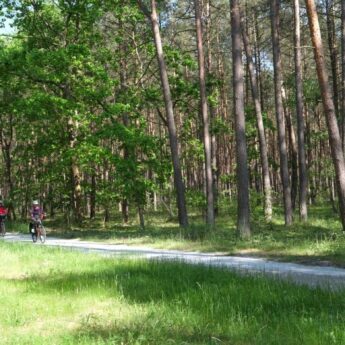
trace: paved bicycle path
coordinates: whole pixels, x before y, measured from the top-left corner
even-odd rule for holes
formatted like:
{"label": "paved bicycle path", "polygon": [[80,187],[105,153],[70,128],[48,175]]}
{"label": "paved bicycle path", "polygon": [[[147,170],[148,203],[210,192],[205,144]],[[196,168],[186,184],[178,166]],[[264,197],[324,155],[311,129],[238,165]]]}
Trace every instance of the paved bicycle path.
{"label": "paved bicycle path", "polygon": [[[178,250],[165,250],[131,246],[120,244],[109,244],[97,242],[82,241],[75,239],[61,239],[48,237],[44,245],[48,246],[72,249],[87,252],[93,252],[100,253],[104,255],[122,255],[160,260],[176,260],[193,264],[199,264],[216,267],[224,267],[245,274],[251,274],[268,275],[272,277],[285,279],[298,284],[302,284],[311,287],[318,287],[335,290],[345,289],[345,269],[332,267],[315,266],[281,262],[277,262],[261,258],[229,256],[205,253],[177,251]],[[5,241],[23,242],[27,242],[33,245],[39,245],[32,243],[30,235],[14,234],[9,233],[5,237]]]}

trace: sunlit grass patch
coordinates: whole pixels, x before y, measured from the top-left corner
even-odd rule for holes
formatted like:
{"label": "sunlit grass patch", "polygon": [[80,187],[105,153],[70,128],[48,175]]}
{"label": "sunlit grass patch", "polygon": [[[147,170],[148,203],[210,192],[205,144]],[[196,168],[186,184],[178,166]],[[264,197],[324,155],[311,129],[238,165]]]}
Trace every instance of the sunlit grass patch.
{"label": "sunlit grass patch", "polygon": [[11,244],[0,242],[0,262],[6,262],[6,267],[0,271],[0,344],[6,344],[193,344],[343,344],[345,340],[345,292],[338,293],[309,289],[258,277],[240,277],[226,270],[186,265],[177,262],[165,263],[100,256],[38,246]]}

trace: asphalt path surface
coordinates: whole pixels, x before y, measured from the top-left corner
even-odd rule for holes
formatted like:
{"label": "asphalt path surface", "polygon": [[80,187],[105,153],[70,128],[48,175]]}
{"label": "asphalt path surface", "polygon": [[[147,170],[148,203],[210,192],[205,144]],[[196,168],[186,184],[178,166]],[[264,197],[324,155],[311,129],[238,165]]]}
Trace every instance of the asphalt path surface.
{"label": "asphalt path surface", "polygon": [[[80,251],[88,253],[98,253],[104,255],[118,255],[130,257],[140,257],[153,260],[162,260],[179,261],[191,264],[197,264],[215,267],[225,268],[236,271],[241,274],[248,274],[265,275],[276,278],[288,280],[294,283],[308,286],[313,288],[318,287],[325,289],[338,290],[345,289],[345,269],[333,267],[315,266],[272,261],[262,258],[227,256],[214,254],[171,250],[165,250],[142,247],[138,247],[119,244],[109,244],[97,242],[81,241],[77,239],[63,239],[48,237],[46,241],[45,246],[57,247]],[[12,242],[25,242],[32,245],[43,245],[39,243],[32,243],[31,236],[20,234],[8,233],[4,238],[5,241]]]}

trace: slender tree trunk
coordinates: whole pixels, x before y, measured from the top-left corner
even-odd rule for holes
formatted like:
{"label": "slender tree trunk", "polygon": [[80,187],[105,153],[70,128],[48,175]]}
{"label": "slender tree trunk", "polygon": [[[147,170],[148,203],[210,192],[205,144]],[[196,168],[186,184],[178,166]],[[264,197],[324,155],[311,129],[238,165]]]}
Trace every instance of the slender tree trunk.
{"label": "slender tree trunk", "polygon": [[263,82],[261,72],[261,65],[262,67],[261,56],[260,43],[261,43],[259,35],[259,30],[258,17],[259,16],[255,15],[253,20],[254,24],[255,35],[255,41],[256,61],[256,65],[255,63],[257,78],[257,87],[259,95],[260,100],[261,110],[264,111],[264,95]]}
{"label": "slender tree trunk", "polygon": [[305,129],[303,113],[304,115],[303,96],[302,71],[302,57],[300,37],[300,13],[299,0],[294,0],[295,31],[294,37],[295,45],[295,73],[296,95],[297,133],[298,131],[298,151],[299,173],[299,208],[300,218],[303,222],[307,220],[307,192],[308,184],[306,160],[304,132]]}
{"label": "slender tree trunk", "polygon": [[[71,172],[71,202],[73,214],[74,218],[77,223],[80,223],[82,219],[82,196],[81,179],[81,175],[76,156],[73,151],[75,148],[77,140],[78,121],[71,116],[67,119],[67,125],[69,145],[72,153],[70,170]],[[70,86],[66,85],[63,91],[63,95],[66,100],[71,99],[71,93]],[[75,111],[75,115],[77,115],[77,111]]]}
{"label": "slender tree trunk", "polygon": [[266,220],[270,221],[272,217],[272,209],[271,186],[269,172],[269,167],[267,149],[264,126],[263,121],[261,105],[257,85],[257,81],[255,75],[255,69],[253,61],[252,54],[247,35],[245,31],[242,26],[242,33],[249,71],[250,80],[252,93],[255,109],[256,114],[257,126],[259,137],[260,150],[262,169],[263,187],[265,199],[264,200],[264,211]]}
{"label": "slender tree trunk", "polygon": [[286,147],[285,124],[281,85],[282,87],[282,72],[280,46],[279,31],[280,22],[279,18],[280,0],[272,0],[271,4],[272,12],[272,33],[273,51],[274,73],[275,96],[276,118],[278,130],[278,140],[280,159],[280,168],[283,191],[285,221],[285,225],[292,225],[292,209],[290,185],[289,179],[288,166],[287,145]]}
{"label": "slender tree trunk", "polygon": [[195,20],[197,40],[198,59],[199,69],[199,81],[201,104],[201,110],[203,122],[203,138],[204,144],[205,166],[206,193],[207,203],[207,208],[206,221],[207,225],[213,227],[215,223],[214,208],[213,178],[212,169],[212,154],[210,130],[210,121],[208,113],[208,108],[206,91],[205,70],[205,65],[203,44],[203,40],[201,18],[200,0],[194,0],[195,10]]}
{"label": "slender tree trunk", "polygon": [[286,125],[288,134],[289,149],[290,163],[290,171],[291,179],[290,177],[291,185],[291,197],[292,209],[295,210],[296,201],[298,188],[298,150],[295,132],[293,125],[290,111],[286,104],[286,96],[284,87],[282,85],[282,90],[284,109],[284,116],[286,121]]}
{"label": "slender tree trunk", "polygon": [[307,9],[311,37],[313,45],[318,77],[326,119],[333,162],[335,168],[338,191],[340,210],[340,217],[342,222],[343,230],[345,232],[345,163],[341,140],[339,132],[333,100],[328,78],[320,29],[316,8],[314,0],[305,0]]}
{"label": "slender tree trunk", "polygon": [[327,178],[327,186],[329,190],[329,194],[330,202],[331,203],[333,212],[336,214],[338,213],[336,200],[335,195],[334,180],[332,177],[328,177],[330,178]]}
{"label": "slender tree trunk", "polygon": [[125,197],[121,202],[121,209],[122,217],[124,224],[127,224],[129,220],[129,208],[128,201]]}
{"label": "slender tree trunk", "polygon": [[178,143],[176,127],[175,123],[173,106],[171,94],[166,65],[164,57],[162,43],[159,26],[155,0],[151,0],[151,14],[141,0],[137,0],[140,7],[150,20],[152,27],[157,54],[158,64],[159,64],[160,76],[163,92],[167,117],[169,137],[174,173],[174,183],[177,195],[177,203],[179,223],[182,227],[188,227],[188,218],[185,197],[185,189],[181,169],[179,155]]}
{"label": "slender tree trunk", "polygon": [[96,174],[97,173],[93,172],[91,178],[91,183],[90,202],[90,219],[94,219],[96,215]]}
{"label": "slender tree trunk", "polygon": [[[211,134],[211,149],[212,163],[213,185],[214,209],[215,217],[216,219],[218,212],[218,183],[219,179],[217,153],[218,155],[218,146],[216,133],[213,131]],[[212,75],[213,70],[212,66],[211,37],[211,23],[212,25],[211,18],[211,0],[207,0],[206,3],[206,34],[207,54],[207,58],[208,76]],[[217,109],[214,105],[210,104],[209,105],[211,120],[211,126],[215,122],[217,115]],[[217,44],[219,43],[217,40]]]}
{"label": "slender tree trunk", "polygon": [[337,116],[339,108],[338,103],[339,103],[338,98],[338,61],[337,63],[338,58],[335,33],[334,16],[334,7],[333,0],[326,0],[326,11],[328,40],[329,50],[331,63],[332,79],[333,91],[333,95],[334,105],[336,114]]}
{"label": "slender tree trunk", "polygon": [[247,238],[251,236],[250,221],[249,198],[249,189],[248,187],[249,181],[247,161],[247,148],[245,130],[244,96],[243,64],[242,61],[241,22],[239,6],[238,0],[230,0],[231,14],[232,55],[233,61],[233,78],[234,100],[235,119],[236,147],[237,175],[237,195],[238,201],[237,230],[240,237]]}
{"label": "slender tree trunk", "polygon": [[[121,51],[123,55],[121,56],[120,65],[121,67],[119,72],[120,80],[120,93],[121,97],[125,100],[127,91],[127,61],[126,63],[127,55],[127,47],[126,42],[122,41],[120,45]],[[121,210],[123,222],[125,224],[127,224],[129,219],[129,210],[128,201],[126,197],[124,197],[121,202]],[[130,152],[128,146],[124,142],[123,149],[123,156],[125,160],[130,159]],[[124,126],[128,127],[130,123],[128,113],[124,112],[122,119]],[[122,17],[119,20],[119,27],[121,34],[125,38],[125,33],[124,31]]]}
{"label": "slender tree trunk", "polygon": [[[110,202],[106,201],[105,202],[103,205],[104,208],[103,223],[104,228],[106,225],[106,223],[108,223],[110,219],[110,210],[109,203]],[[108,184],[110,179],[109,172],[109,168],[107,162],[104,162],[103,165],[102,177],[105,184]]]}
{"label": "slender tree trunk", "polygon": [[[74,216],[76,222],[81,222],[82,216],[82,208],[81,210],[82,201],[81,175],[77,160],[73,153],[71,160],[71,169],[72,191],[72,205]],[[77,138],[76,129],[78,125],[74,119],[70,118],[68,119],[69,135],[69,145],[72,151],[75,147]]]}
{"label": "slender tree trunk", "polygon": [[140,228],[143,232],[145,229],[145,225],[144,210],[142,205],[138,204],[138,210],[139,220]]}
{"label": "slender tree trunk", "polygon": [[345,145],[345,0],[341,0],[341,67],[342,71],[341,82],[341,137],[343,149],[344,149]]}

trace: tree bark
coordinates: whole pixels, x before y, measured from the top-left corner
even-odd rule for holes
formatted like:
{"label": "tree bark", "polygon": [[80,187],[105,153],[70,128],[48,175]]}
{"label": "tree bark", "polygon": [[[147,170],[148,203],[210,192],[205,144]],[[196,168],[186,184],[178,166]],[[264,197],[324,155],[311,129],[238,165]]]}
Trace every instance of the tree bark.
{"label": "tree bark", "polygon": [[271,186],[269,172],[269,167],[267,149],[265,133],[263,121],[262,112],[258,89],[257,85],[257,81],[255,75],[255,69],[253,61],[251,49],[248,38],[246,32],[242,26],[242,33],[245,51],[246,53],[248,67],[251,86],[252,95],[255,108],[256,116],[257,127],[259,136],[260,152],[262,168],[262,173],[264,196],[265,196],[264,203],[264,209],[265,217],[267,221],[271,221],[272,217],[272,207]]}
{"label": "tree bark", "polygon": [[331,91],[328,78],[320,29],[316,8],[314,0],[305,0],[307,9],[310,32],[313,45],[319,83],[321,91],[322,100],[325,113],[333,162],[335,169],[338,190],[340,217],[342,222],[343,230],[345,232],[345,163],[341,140]]}
{"label": "tree bark", "polygon": [[241,22],[240,13],[238,0],[230,0],[231,14],[232,55],[233,73],[234,104],[235,116],[236,149],[237,171],[237,199],[237,231],[240,237],[247,238],[251,236],[250,221],[249,196],[249,187],[248,189],[249,180],[247,162],[247,151],[245,129],[244,96],[243,63],[242,64]]}
{"label": "tree bark", "polygon": [[[216,219],[218,212],[218,192],[219,176],[218,161],[217,157],[218,153],[218,145],[217,136],[215,132],[211,130],[211,149],[212,163],[213,185],[214,209],[215,217]],[[213,72],[212,61],[211,35],[211,26],[212,22],[211,11],[211,0],[207,0],[205,5],[206,7],[206,22],[205,29],[206,33],[207,55],[207,61],[208,75],[211,76]],[[209,103],[211,128],[216,119],[217,115],[217,107]],[[219,43],[217,39],[217,45]],[[213,95],[213,89],[212,92]]]}
{"label": "tree bark", "polygon": [[212,154],[210,130],[210,121],[208,113],[208,108],[206,91],[205,70],[205,64],[203,44],[203,39],[201,19],[201,12],[199,0],[194,0],[195,12],[195,19],[197,42],[199,73],[199,82],[201,105],[201,110],[203,122],[203,138],[204,144],[205,166],[205,174],[207,206],[206,222],[208,226],[213,227],[215,223],[214,206],[214,198],[212,166]]}
{"label": "tree bark", "polygon": [[143,206],[140,204],[138,204],[138,208],[139,222],[141,231],[144,231],[145,229],[145,225],[144,210]]}
{"label": "tree bark", "polygon": [[[119,72],[120,80],[120,95],[125,99],[127,91],[127,73],[126,75],[127,68],[127,64],[126,60],[127,56],[127,47],[126,42],[122,41],[120,45],[121,53],[122,51],[123,56],[121,56],[120,65],[121,67]],[[121,209],[123,224],[127,224],[129,220],[129,204],[127,198],[123,197],[121,204]],[[123,149],[123,156],[124,160],[130,159],[130,152],[127,144],[124,142]],[[128,114],[125,111],[122,117],[123,124],[127,129],[130,123]],[[124,32],[122,17],[119,20],[119,28],[122,36],[125,37],[125,30]]]}
{"label": "tree bark", "polygon": [[339,106],[338,95],[338,64],[337,62],[338,58],[335,33],[334,16],[334,7],[333,0],[326,0],[325,7],[326,5],[326,20],[327,26],[328,42],[331,64],[332,77],[333,95],[334,104],[336,115],[338,115]]}
{"label": "tree bark", "polygon": [[301,221],[306,221],[308,216],[307,203],[307,194],[308,182],[306,161],[304,132],[305,128],[304,119],[303,91],[302,76],[302,57],[300,37],[300,9],[299,0],[294,0],[295,34],[294,32],[295,50],[295,74],[296,96],[296,109],[297,121],[298,143],[299,180],[299,212]]}
{"label": "tree bark", "polygon": [[341,137],[343,149],[345,148],[345,0],[341,0],[341,67],[342,71],[341,82],[341,132]]}
{"label": "tree bark", "polygon": [[91,183],[90,202],[90,219],[94,219],[96,215],[96,172],[93,172],[91,176]]}
{"label": "tree bark", "polygon": [[[73,152],[71,160],[71,168],[72,190],[72,202],[73,214],[76,222],[80,223],[82,219],[82,208],[81,210],[82,201],[81,175],[77,160]],[[71,118],[68,119],[69,135],[69,146],[72,151],[75,147],[76,143],[76,135],[77,137],[76,131],[77,123]]]}
{"label": "tree bark", "polygon": [[155,0],[151,0],[151,12],[148,11],[142,0],[137,0],[139,6],[147,17],[149,18],[151,23],[157,55],[158,62],[159,66],[160,76],[163,92],[168,125],[169,139],[173,165],[174,175],[174,183],[177,195],[177,203],[179,223],[181,227],[188,227],[188,218],[185,197],[185,189],[180,164],[178,144],[177,134],[172,100],[166,65],[164,57],[163,49],[159,26]]}
{"label": "tree bark", "polygon": [[279,31],[280,22],[279,18],[280,0],[272,0],[271,4],[272,18],[272,34],[273,52],[274,74],[275,96],[276,119],[278,130],[278,142],[280,158],[280,169],[283,191],[285,225],[292,225],[292,211],[291,194],[288,169],[288,161],[286,139],[285,132],[286,130],[285,125],[283,104],[282,97],[282,72],[280,46]]}
{"label": "tree bark", "polygon": [[291,113],[287,105],[287,100],[286,91],[282,85],[282,89],[284,112],[284,117],[286,121],[286,127],[287,129],[289,146],[288,146],[290,161],[290,181],[291,197],[292,209],[295,210],[296,200],[298,192],[298,150],[295,132],[292,121]]}

